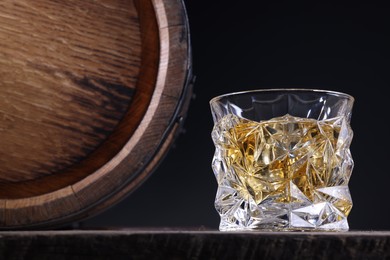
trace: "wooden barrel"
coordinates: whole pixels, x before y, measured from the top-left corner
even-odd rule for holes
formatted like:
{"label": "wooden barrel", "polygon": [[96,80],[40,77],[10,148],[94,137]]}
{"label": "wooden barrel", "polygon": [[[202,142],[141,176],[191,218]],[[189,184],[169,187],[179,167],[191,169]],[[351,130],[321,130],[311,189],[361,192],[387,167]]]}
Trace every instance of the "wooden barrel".
{"label": "wooden barrel", "polygon": [[0,229],[20,229],[53,227],[95,215],[116,203],[140,185],[159,163],[177,134],[186,112],[191,94],[191,54],[188,21],[182,0],[34,0],[0,1],[0,224]]}

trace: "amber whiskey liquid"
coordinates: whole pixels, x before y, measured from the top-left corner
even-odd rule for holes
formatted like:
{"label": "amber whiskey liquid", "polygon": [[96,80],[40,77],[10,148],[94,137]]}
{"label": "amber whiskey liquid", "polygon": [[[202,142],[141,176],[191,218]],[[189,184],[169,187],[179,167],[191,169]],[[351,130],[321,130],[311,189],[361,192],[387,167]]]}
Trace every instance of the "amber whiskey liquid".
{"label": "amber whiskey liquid", "polygon": [[352,137],[352,132],[345,118],[341,117],[320,121],[287,115],[260,122],[256,122],[231,115],[227,115],[215,125],[213,132],[213,139],[216,146],[216,151],[213,162],[213,168],[217,178],[219,186],[216,202],[216,207],[222,218],[220,230],[229,230],[247,227],[260,228],[273,228],[278,227],[282,229],[307,228],[348,229],[346,219],[352,207],[352,203],[347,184],[353,167],[353,162],[349,151],[349,147]]}

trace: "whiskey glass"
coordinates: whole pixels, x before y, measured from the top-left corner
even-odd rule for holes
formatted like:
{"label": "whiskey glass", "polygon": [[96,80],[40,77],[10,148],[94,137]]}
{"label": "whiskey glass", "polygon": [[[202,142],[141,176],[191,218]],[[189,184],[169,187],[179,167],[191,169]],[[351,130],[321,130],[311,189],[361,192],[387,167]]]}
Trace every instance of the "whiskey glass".
{"label": "whiskey glass", "polygon": [[219,230],[224,231],[243,231],[272,230],[291,231],[298,230],[345,231],[349,229],[347,218],[352,208],[352,201],[348,185],[354,165],[350,150],[353,133],[350,124],[354,99],[351,95],[335,91],[310,89],[265,89],[225,94],[214,98],[210,102],[214,126],[212,132],[212,139],[215,145],[215,152],[212,162],[212,166],[218,185],[215,201],[215,207],[220,216]]}

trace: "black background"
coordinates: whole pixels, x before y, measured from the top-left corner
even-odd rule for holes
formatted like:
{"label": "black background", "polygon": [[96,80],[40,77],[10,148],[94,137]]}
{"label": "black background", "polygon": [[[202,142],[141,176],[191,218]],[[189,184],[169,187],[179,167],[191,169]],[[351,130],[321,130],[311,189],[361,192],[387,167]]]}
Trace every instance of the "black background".
{"label": "black background", "polygon": [[122,202],[95,217],[80,223],[88,227],[159,227],[218,228],[219,218],[213,206],[217,185],[210,165],[214,150],[210,135],[212,128],[212,120],[208,102],[214,96],[235,91],[268,88],[306,88],[327,89],[345,92],[356,98],[352,119],[354,134],[351,150],[355,165],[350,184],[354,206],[349,217],[350,228],[354,230],[377,230],[390,229],[389,211],[390,174],[389,167],[390,131],[388,126],[390,98],[387,93],[390,85],[390,73],[389,8],[372,2],[352,5],[346,4],[331,5],[325,1],[313,1],[308,5],[299,4],[295,1],[278,2],[274,1],[228,1],[216,0],[210,1],[186,0],[186,4],[190,23],[194,73],[197,77],[194,91],[197,98],[192,101],[185,124],[186,132],[178,138],[173,148],[157,170],[143,185]]}

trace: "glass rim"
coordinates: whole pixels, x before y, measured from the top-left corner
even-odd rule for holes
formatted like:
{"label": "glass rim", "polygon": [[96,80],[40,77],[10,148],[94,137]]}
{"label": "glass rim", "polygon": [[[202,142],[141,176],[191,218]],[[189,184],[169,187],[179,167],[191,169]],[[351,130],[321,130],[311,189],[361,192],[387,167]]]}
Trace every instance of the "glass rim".
{"label": "glass rim", "polygon": [[330,90],[318,89],[296,88],[272,88],[268,89],[259,89],[240,91],[228,93],[216,96],[209,101],[210,104],[214,103],[224,98],[229,97],[246,94],[251,93],[273,92],[278,92],[282,91],[291,92],[300,92],[323,93],[329,95],[346,98],[352,102],[355,100],[353,96],[349,94],[342,92]]}

